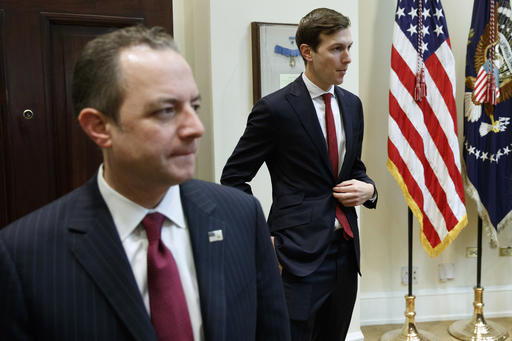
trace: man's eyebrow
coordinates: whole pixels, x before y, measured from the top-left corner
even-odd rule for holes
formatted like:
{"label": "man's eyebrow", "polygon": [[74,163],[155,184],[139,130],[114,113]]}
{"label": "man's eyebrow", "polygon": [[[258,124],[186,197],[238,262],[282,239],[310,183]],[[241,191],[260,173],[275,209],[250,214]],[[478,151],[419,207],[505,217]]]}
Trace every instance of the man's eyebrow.
{"label": "man's eyebrow", "polygon": [[[177,99],[170,97],[164,97],[156,100],[155,103],[167,103],[174,104],[181,101]],[[201,95],[198,94],[198,95],[192,98],[191,101],[191,102],[200,101],[201,99]]]}
{"label": "man's eyebrow", "polygon": [[[145,104],[144,107],[145,110],[151,110],[160,105],[164,104],[168,104],[175,105],[180,102],[178,99],[171,97],[161,97],[163,98],[158,98],[153,101],[150,102]],[[198,95],[192,98],[190,102],[197,102],[201,100],[201,95],[198,94]]]}
{"label": "man's eyebrow", "polygon": [[155,103],[167,103],[174,104],[178,102],[179,102],[176,98],[164,97],[156,100]]}
{"label": "man's eyebrow", "polygon": [[334,48],[339,47],[348,48],[352,46],[353,44],[353,42],[347,43],[336,42],[331,45],[330,44],[330,48]]}
{"label": "man's eyebrow", "polygon": [[179,101],[175,98],[158,98],[154,100],[146,103],[145,102],[144,109],[147,110],[151,110],[163,104],[170,104],[174,105]]}

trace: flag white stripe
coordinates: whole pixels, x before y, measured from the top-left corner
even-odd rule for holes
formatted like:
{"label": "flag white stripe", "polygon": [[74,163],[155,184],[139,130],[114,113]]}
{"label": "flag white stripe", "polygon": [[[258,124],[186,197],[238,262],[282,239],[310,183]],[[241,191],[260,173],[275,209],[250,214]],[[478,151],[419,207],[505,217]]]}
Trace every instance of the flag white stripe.
{"label": "flag white stripe", "polygon": [[393,45],[398,53],[408,66],[412,73],[416,74],[417,63],[416,56],[417,58],[417,53],[412,46],[408,38],[401,30],[399,25],[395,22],[394,32],[393,39]]}
{"label": "flag white stripe", "polygon": [[456,84],[455,63],[455,59],[452,52],[450,47],[446,40],[435,53],[449,78],[452,85],[452,94],[455,99],[456,96]]}

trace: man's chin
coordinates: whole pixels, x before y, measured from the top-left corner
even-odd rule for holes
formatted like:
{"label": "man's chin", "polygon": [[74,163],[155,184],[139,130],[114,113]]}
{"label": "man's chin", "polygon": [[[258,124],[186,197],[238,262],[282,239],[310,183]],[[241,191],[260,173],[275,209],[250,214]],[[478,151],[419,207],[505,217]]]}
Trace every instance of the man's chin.
{"label": "man's chin", "polygon": [[182,168],[177,171],[171,172],[170,173],[168,177],[169,180],[172,186],[173,185],[180,184],[184,182],[193,178],[194,176],[194,167],[187,167],[187,169]]}

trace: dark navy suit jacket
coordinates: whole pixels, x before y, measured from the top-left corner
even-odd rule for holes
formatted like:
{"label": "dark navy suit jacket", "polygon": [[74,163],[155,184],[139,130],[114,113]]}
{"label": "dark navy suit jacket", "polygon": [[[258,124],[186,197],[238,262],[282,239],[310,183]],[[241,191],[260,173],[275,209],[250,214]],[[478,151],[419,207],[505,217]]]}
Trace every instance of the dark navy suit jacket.
{"label": "dark navy suit jacket", "polygon": [[[0,230],[0,339],[5,340],[123,340],[156,341],[156,336],[110,213],[100,194],[94,177],[88,183],[67,195]],[[289,340],[289,328],[282,287],[267,228],[257,200],[234,189],[192,179],[180,186],[183,206],[189,227],[197,273],[204,330],[206,340],[274,340]],[[223,241],[209,242],[208,231],[223,230]]]}
{"label": "dark navy suit jacket", "polygon": [[[221,182],[251,194],[251,189],[248,183],[256,174],[263,162],[267,165],[271,177],[273,202],[268,218],[268,222],[271,232],[275,237],[275,245],[279,260],[285,269],[298,276],[304,276],[313,272],[322,263],[332,239],[336,200],[332,195],[335,184],[350,179],[357,179],[375,185],[367,175],[365,166],[360,158],[363,138],[363,113],[361,101],[357,96],[336,86],[335,91],[343,121],[346,140],[346,152],[340,173],[335,176],[329,160],[327,144],[322,132],[311,97],[300,75],[296,80],[287,86],[263,98],[256,103],[249,117],[246,129],[223,171]],[[354,232],[354,246],[358,268],[360,259],[359,236],[356,211],[353,207],[342,207]],[[376,201],[367,201],[364,205],[371,208],[376,206]]]}

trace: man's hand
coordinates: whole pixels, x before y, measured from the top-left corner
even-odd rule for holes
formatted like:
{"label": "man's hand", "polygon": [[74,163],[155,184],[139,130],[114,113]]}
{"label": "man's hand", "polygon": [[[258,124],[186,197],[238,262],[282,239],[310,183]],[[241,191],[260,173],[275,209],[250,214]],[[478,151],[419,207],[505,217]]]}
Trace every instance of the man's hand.
{"label": "man's hand", "polygon": [[[282,267],[277,258],[277,253],[276,255],[276,259],[279,269],[280,273],[282,273]],[[274,238],[272,235],[271,238],[272,246],[274,247],[274,251],[275,251]]]}
{"label": "man's hand", "polygon": [[374,193],[374,187],[372,184],[353,179],[351,179],[340,183],[333,188],[333,195],[343,206],[347,207],[351,207],[360,205],[373,197]]}

